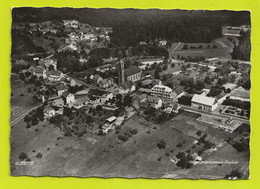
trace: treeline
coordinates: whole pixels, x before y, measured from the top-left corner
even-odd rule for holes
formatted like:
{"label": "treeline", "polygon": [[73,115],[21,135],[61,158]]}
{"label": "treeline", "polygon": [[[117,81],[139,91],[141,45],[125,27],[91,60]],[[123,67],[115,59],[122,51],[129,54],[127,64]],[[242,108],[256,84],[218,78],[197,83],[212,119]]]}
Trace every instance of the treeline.
{"label": "treeline", "polygon": [[175,41],[190,42],[211,42],[212,40],[221,36],[221,26],[228,25],[238,26],[239,25],[250,25],[250,12],[246,11],[210,11],[198,10],[194,11],[180,10],[167,10],[149,9],[145,10],[135,9],[97,9],[83,8],[79,9],[65,8],[25,8],[15,8],[12,12],[14,22],[40,22],[48,20],[52,20],[75,19],[81,22],[96,26],[113,27],[111,42],[119,46],[134,46],[141,41],[148,41],[156,39],[163,39]]}
{"label": "treeline", "polygon": [[251,49],[250,32],[251,31],[246,31],[248,32],[241,32],[241,37],[239,39],[239,45],[238,45],[233,48],[233,53],[232,51],[231,55],[233,59],[238,59],[248,61],[250,61]]}

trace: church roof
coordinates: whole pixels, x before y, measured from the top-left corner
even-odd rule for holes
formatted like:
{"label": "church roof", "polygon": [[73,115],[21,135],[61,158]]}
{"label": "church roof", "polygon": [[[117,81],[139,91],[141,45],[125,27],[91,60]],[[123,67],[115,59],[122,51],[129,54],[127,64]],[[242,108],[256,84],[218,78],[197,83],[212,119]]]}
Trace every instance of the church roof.
{"label": "church roof", "polygon": [[126,76],[130,76],[138,73],[142,71],[136,66],[131,66],[133,67],[130,67],[124,70]]}

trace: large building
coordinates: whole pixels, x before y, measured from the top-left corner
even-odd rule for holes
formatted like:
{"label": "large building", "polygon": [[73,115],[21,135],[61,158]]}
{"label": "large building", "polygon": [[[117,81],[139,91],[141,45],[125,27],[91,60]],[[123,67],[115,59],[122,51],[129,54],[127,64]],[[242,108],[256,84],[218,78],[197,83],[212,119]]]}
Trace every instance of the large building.
{"label": "large building", "polygon": [[136,66],[133,66],[126,69],[124,67],[124,62],[121,60],[119,64],[118,70],[119,70],[118,76],[119,80],[119,84],[121,85],[125,83],[126,81],[130,81],[135,82],[140,80],[141,78],[142,71]]}
{"label": "large building", "polygon": [[159,97],[162,99],[164,100],[162,101],[168,101],[173,100],[174,96],[173,95],[172,89],[167,86],[161,85],[155,85],[151,90],[151,95]]}
{"label": "large building", "polygon": [[191,102],[191,106],[202,110],[211,111],[215,110],[218,106],[219,105],[216,99],[217,98],[210,97],[206,97],[208,96],[202,95],[194,94],[192,99]]}

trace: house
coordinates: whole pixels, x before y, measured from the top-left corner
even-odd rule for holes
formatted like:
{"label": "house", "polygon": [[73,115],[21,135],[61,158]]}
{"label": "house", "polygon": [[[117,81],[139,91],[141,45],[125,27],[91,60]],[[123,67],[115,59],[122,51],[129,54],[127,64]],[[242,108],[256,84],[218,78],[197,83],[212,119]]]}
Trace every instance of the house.
{"label": "house", "polygon": [[175,113],[179,113],[180,105],[176,103],[169,103],[165,105],[165,107],[164,111],[168,113],[174,112]]}
{"label": "house", "polygon": [[116,69],[116,67],[111,64],[106,64],[101,66],[100,66],[95,70],[98,72],[104,73],[108,71]]}
{"label": "house", "polygon": [[56,91],[58,96],[61,96],[64,92],[68,90],[67,86],[66,86],[63,84],[59,84],[55,86]]}
{"label": "house", "polygon": [[99,84],[100,81],[104,79],[98,74],[93,74],[95,75],[91,75],[90,78],[92,80],[96,83]]}
{"label": "house", "polygon": [[152,89],[143,88],[139,88],[138,91],[144,93],[150,94],[151,90]]}
{"label": "house", "polygon": [[195,108],[197,108],[203,110],[211,111],[215,110],[218,106],[219,105],[216,99],[217,98],[209,97],[202,95],[194,94],[191,101],[191,106]]}
{"label": "house", "polygon": [[127,118],[128,118],[132,117],[135,113],[136,112],[134,108],[135,107],[130,106],[126,106],[128,107],[125,107],[126,115],[127,113]]}
{"label": "house", "polygon": [[41,66],[37,66],[34,71],[33,74],[34,75],[38,77],[39,79],[39,77],[43,77],[44,80],[46,77],[46,69],[45,69],[42,67]]}
{"label": "house", "polygon": [[225,101],[227,96],[226,93],[222,91],[219,95],[216,96],[216,98],[219,104],[222,104],[224,101],[224,99]]}
{"label": "house", "polygon": [[244,101],[246,101],[250,102],[250,91],[245,89],[244,88],[240,86],[240,87],[237,88],[231,91],[230,95],[230,99]]}
{"label": "house", "polygon": [[105,91],[97,89],[90,89],[88,93],[89,99],[90,97],[90,102],[96,104],[96,105],[100,104],[104,104],[107,101],[113,98],[113,93],[112,93]]}
{"label": "house", "polygon": [[118,89],[120,94],[123,94],[130,93],[136,90],[136,87],[133,82],[129,80],[130,81],[127,81],[120,86],[119,85],[119,89]]}
{"label": "house", "polygon": [[61,79],[62,77],[63,79],[63,73],[62,72],[57,70],[58,71],[52,70],[47,72],[47,76],[49,80],[55,82],[56,81],[60,81]]}
{"label": "house", "polygon": [[112,117],[107,118],[105,123],[106,124],[102,125],[102,132],[104,133],[108,133],[108,131],[114,128],[114,124],[117,118],[114,116],[110,116]]}
{"label": "house", "polygon": [[64,99],[65,104],[73,103],[75,100],[75,99],[74,95],[66,91],[62,94],[63,101]]}
{"label": "house", "polygon": [[141,109],[147,109],[149,107],[149,103],[145,101],[143,102],[142,102],[139,104]]}
{"label": "house", "polygon": [[163,40],[159,41],[159,46],[166,46],[167,42],[166,40]]}
{"label": "house", "polygon": [[52,107],[48,107],[46,108],[45,108],[43,112],[45,117],[46,118],[53,117],[55,115],[55,111]]}
{"label": "house", "polygon": [[73,106],[75,109],[79,109],[86,105],[87,105],[87,104],[89,101],[90,100],[89,97],[85,96],[77,99],[73,102]]}
{"label": "house", "polygon": [[49,59],[43,59],[39,61],[39,63],[40,65],[45,67],[45,69],[50,70],[50,66],[54,67],[53,68],[53,70],[57,70],[57,60]]}
{"label": "house", "polygon": [[140,95],[136,95],[135,94],[134,99],[140,103],[146,101],[148,95],[146,94],[142,94]]}
{"label": "house", "polygon": [[111,87],[113,83],[113,79],[111,78],[106,78],[108,79],[103,79],[99,82],[99,86],[102,88],[107,88]]}
{"label": "house", "polygon": [[152,96],[151,95],[147,96],[147,101],[146,102],[156,109],[163,107],[162,106],[162,99],[156,96]]}
{"label": "house", "polygon": [[61,98],[57,98],[59,99],[55,99],[52,103],[52,106],[56,107],[61,108],[64,106],[64,100]]}
{"label": "house", "polygon": [[124,70],[126,81],[130,81],[135,82],[140,80],[141,79],[141,75],[142,71],[136,66],[131,66],[133,67],[130,67]]}
{"label": "house", "polygon": [[155,85],[151,90],[151,95],[159,97],[165,101],[170,101],[172,100],[174,96],[173,97],[172,89],[170,87],[163,85]]}
{"label": "house", "polygon": [[29,72],[33,74],[35,72],[36,66],[32,65],[31,65],[28,70]]}
{"label": "house", "polygon": [[177,99],[186,94],[185,90],[181,87],[178,87],[173,90],[173,95],[175,99]]}

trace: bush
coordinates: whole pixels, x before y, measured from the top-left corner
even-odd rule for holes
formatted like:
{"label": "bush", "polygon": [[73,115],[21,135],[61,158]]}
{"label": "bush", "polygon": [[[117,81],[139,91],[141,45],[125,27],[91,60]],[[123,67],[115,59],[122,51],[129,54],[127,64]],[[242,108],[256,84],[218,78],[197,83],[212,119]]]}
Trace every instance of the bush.
{"label": "bush", "polygon": [[128,137],[124,135],[119,135],[118,138],[119,140],[126,141],[128,140]]}
{"label": "bush", "polygon": [[26,153],[22,152],[21,154],[20,152],[19,159],[21,161],[22,161],[26,159],[28,157]]}
{"label": "bush", "polygon": [[43,154],[42,156],[42,153],[37,153],[36,158],[42,158]]}
{"label": "bush", "polygon": [[166,142],[162,139],[157,143],[157,147],[160,149],[165,149],[166,145]]}
{"label": "bush", "polygon": [[26,126],[27,129],[31,128],[31,125],[29,121]]}
{"label": "bush", "polygon": [[136,129],[130,129],[129,132],[133,135],[137,134],[138,132],[138,130]]}

